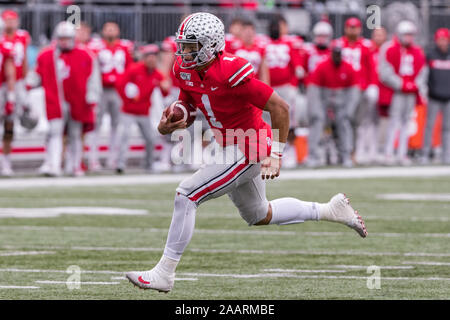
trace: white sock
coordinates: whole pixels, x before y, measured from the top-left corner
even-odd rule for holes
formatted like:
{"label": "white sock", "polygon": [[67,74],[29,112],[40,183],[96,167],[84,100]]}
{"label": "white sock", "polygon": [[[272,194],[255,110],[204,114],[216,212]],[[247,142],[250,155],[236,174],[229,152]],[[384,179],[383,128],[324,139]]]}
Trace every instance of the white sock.
{"label": "white sock", "polygon": [[303,201],[293,198],[281,198],[270,201],[271,206],[272,210],[272,219],[269,224],[276,224],[280,225],[301,223],[305,221],[312,220],[319,220],[320,216],[320,204],[313,202],[307,202]]}
{"label": "white sock", "polygon": [[95,130],[91,132],[86,135],[86,139],[88,143],[89,147],[89,152],[88,159],[89,157],[89,162],[91,165],[99,162],[98,153],[98,147],[97,143],[99,135],[96,130],[95,128]]}
{"label": "white sock", "polygon": [[52,136],[48,144],[48,149],[47,151],[49,155],[50,163],[52,170],[59,171],[61,167],[63,143],[62,138],[61,136]]}
{"label": "white sock", "polygon": [[157,268],[163,271],[168,274],[172,274],[175,273],[176,268],[179,262],[179,260],[175,260],[163,255],[158,263],[155,268]]}
{"label": "white sock", "polygon": [[8,166],[10,167],[11,160],[10,159],[10,154],[2,154],[1,157],[1,162],[3,166]]}
{"label": "white sock", "polygon": [[175,197],[172,221],[169,230],[167,240],[164,252],[164,256],[165,256],[174,260],[179,261],[185,249],[189,243],[193,234],[195,225],[195,219],[196,207],[195,203],[190,200],[185,196],[177,193]]}

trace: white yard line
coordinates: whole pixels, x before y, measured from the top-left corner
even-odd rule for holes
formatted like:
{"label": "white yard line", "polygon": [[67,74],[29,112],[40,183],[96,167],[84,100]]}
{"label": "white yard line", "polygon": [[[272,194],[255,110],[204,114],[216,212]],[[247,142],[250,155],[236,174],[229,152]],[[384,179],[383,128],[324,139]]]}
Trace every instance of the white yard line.
{"label": "white yard line", "polygon": [[[171,183],[178,183],[182,180],[192,175],[192,173],[184,173],[180,174],[160,174],[148,175],[142,174],[136,175],[114,176],[101,176],[73,178],[66,177],[56,178],[17,178],[0,180],[0,189],[18,189],[48,187],[78,187],[87,186],[136,185],[157,185]],[[282,172],[278,180],[299,180],[312,179],[316,180],[331,179],[351,179],[374,178],[399,177],[439,177],[450,176],[450,167],[446,166],[438,167],[429,166],[431,167],[386,167],[361,168],[343,169],[342,168],[309,170],[309,169],[286,170]]]}
{"label": "white yard line", "polygon": [[450,262],[443,262],[425,261],[418,261],[420,262],[414,261],[404,261],[401,263],[407,264],[418,265],[422,265],[439,266],[450,266]]}
{"label": "white yard line", "polygon": [[[406,256],[421,257],[425,256],[432,257],[450,257],[450,253],[446,252],[444,253],[404,252],[379,252],[357,251],[319,251],[297,250],[259,250],[241,249],[243,250],[235,249],[215,249],[193,248],[187,248],[187,251],[202,253],[220,253],[243,254],[260,254],[283,255],[328,255],[337,256],[341,255],[356,256]],[[68,247],[60,246],[33,246],[29,248],[36,248],[48,250],[65,250],[88,251],[115,251],[120,252],[120,251],[143,252],[162,252],[164,248],[148,247],[117,247],[95,246],[72,246]],[[24,248],[24,246],[2,245],[1,247],[10,249],[11,248]],[[0,269],[1,271],[5,269]]]}
{"label": "white yard line", "polygon": [[[318,275],[298,275],[290,273],[270,273],[248,274],[226,274],[204,273],[178,273],[181,275],[203,277],[217,277],[236,278],[240,279],[245,278],[288,278],[311,279],[362,279],[366,280],[368,276],[352,276]],[[434,281],[450,281],[450,278],[434,277],[384,277],[383,275],[382,280],[393,280]]]}
{"label": "white yard line", "polygon": [[38,289],[41,287],[33,286],[12,286],[4,285],[0,285],[0,289]]}
{"label": "white yard line", "polygon": [[375,197],[378,199],[389,200],[395,200],[416,201],[431,201],[450,202],[450,193],[388,193],[386,194],[379,194]]}
{"label": "white yard line", "polygon": [[[135,228],[123,227],[125,228],[117,227],[102,227],[80,226],[64,226],[60,227],[46,226],[15,225],[13,226],[0,226],[0,230],[11,230],[15,229],[33,231],[42,231],[51,230],[55,231],[59,230],[64,231],[73,231],[77,232],[81,231],[104,232],[141,232],[158,233],[160,232],[167,233],[169,229],[163,228]],[[196,229],[194,232],[204,234],[231,234],[254,235],[271,235],[278,236],[282,235],[287,236],[299,235],[300,233],[292,231],[254,230],[240,230],[218,229]],[[310,235],[316,235],[314,232]]]}
{"label": "white yard line", "polygon": [[277,179],[284,180],[296,180],[311,179],[315,180],[330,179],[353,179],[376,178],[405,177],[441,177],[450,175],[450,167],[448,166],[436,167],[431,166],[427,167],[382,167],[360,168],[356,168],[346,169],[342,168],[330,169],[302,170],[282,171],[280,177]]}
{"label": "white yard line", "polygon": [[261,271],[268,272],[278,272],[285,273],[283,272],[292,273],[345,273],[348,271],[344,270],[337,270],[317,269],[283,269],[276,268],[272,269],[264,269]]}
{"label": "white yard line", "polygon": [[173,183],[179,183],[182,179],[190,176],[190,174],[181,174],[149,175],[141,174],[143,175],[107,176],[81,177],[77,178],[66,177],[56,178],[16,178],[0,181],[0,189],[23,189],[32,188],[53,187],[57,188],[64,187],[84,187],[99,186],[122,185],[149,185]]}
{"label": "white yard line", "polygon": [[[176,276],[175,281],[198,281],[198,278],[189,278],[185,277],[181,278],[177,277]],[[129,280],[124,276],[114,276],[110,278],[112,279],[110,280]]]}
{"label": "white yard line", "polygon": [[[121,283],[119,282],[91,282],[87,281],[81,282],[80,280],[79,284],[82,285],[116,285]],[[73,284],[73,282],[61,281],[43,280],[36,280],[35,283],[42,284]]]}
{"label": "white yard line", "polygon": [[0,252],[0,256],[4,257],[9,256],[17,256],[34,255],[41,255],[54,254],[57,252],[53,251],[14,251],[12,252]]}
{"label": "white yard line", "polygon": [[[82,206],[91,205],[107,204],[110,205],[113,203],[116,205],[118,204],[123,205],[148,205],[153,203],[157,203],[166,202],[169,204],[173,204],[173,199],[158,199],[128,199],[115,197],[113,194],[110,198],[102,197],[94,198],[66,198],[62,197],[52,198],[40,198],[38,199],[34,198],[12,197],[0,197],[0,203],[4,202],[11,203],[36,204],[37,199],[40,203],[44,203],[45,205],[54,204],[60,206],[65,203],[75,204],[81,204]],[[145,197],[150,195],[146,195]],[[231,206],[233,205],[231,202]]]}
{"label": "white yard line", "polygon": [[[0,272],[8,272],[29,273],[67,273],[67,270],[44,269],[31,269],[11,268],[1,268]],[[104,270],[85,270],[81,269],[79,273],[94,274],[122,274],[122,276],[125,272],[116,271]]]}
{"label": "white yard line", "polygon": [[[80,226],[65,226],[61,227],[53,226],[41,226],[19,225],[13,225],[11,226],[0,226],[0,229],[7,230],[12,230],[17,229],[35,231],[44,231],[48,230],[59,231],[74,231],[78,232],[82,231],[103,232],[144,232],[167,233],[169,229],[163,228],[131,228],[127,227],[123,228],[119,227],[102,227]],[[216,235],[217,234],[230,234],[259,236],[263,235],[284,236],[316,236],[320,237],[327,236],[345,236],[351,234],[351,229],[347,232],[314,232],[290,231],[256,230],[241,230],[219,229],[196,229],[195,233]],[[395,237],[414,237],[437,238],[450,238],[450,233],[378,233],[369,233],[369,236],[374,237],[386,237],[390,238]]]}
{"label": "white yard line", "polygon": [[385,215],[387,216],[373,215],[365,215],[364,214],[363,219],[367,221],[368,220],[390,221],[397,221],[418,222],[446,222],[450,221],[450,217],[436,216],[425,216],[421,217],[413,216],[391,216]]}
{"label": "white yard line", "polygon": [[[363,219],[366,221],[395,221],[418,222],[446,222],[450,221],[450,217],[440,216],[394,216],[388,215],[384,216],[380,215],[363,215]],[[2,208],[0,208],[0,218],[44,218],[58,216],[65,213],[61,213],[57,215],[51,212],[43,212],[42,208],[32,208],[34,209],[27,208],[21,212],[19,208],[14,208],[16,213],[4,212]],[[209,219],[213,218],[220,219],[231,219],[242,220],[238,213],[219,213],[201,212],[196,217],[196,219]],[[152,218],[157,217],[172,218],[172,211],[160,212],[151,211],[146,213]],[[98,200],[94,201],[80,202],[80,204],[86,205],[89,204],[94,205],[102,202]],[[115,201],[118,199],[113,199],[114,202],[119,205],[127,205],[126,201]],[[63,201],[54,199],[54,203],[60,205]],[[141,204],[148,203],[146,204],[152,203],[142,199]],[[95,214],[93,213],[87,213],[79,212],[80,215]],[[104,200],[103,202],[111,204],[110,200]],[[48,203],[48,199],[46,199],[44,203]],[[36,199],[31,202],[35,203]],[[169,201],[173,204],[173,200]],[[135,214],[140,216],[140,213]],[[21,202],[23,200],[17,200]],[[6,208],[9,209],[14,209],[12,208]]]}
{"label": "white yard line", "polygon": [[63,214],[66,215],[132,215],[147,215],[149,211],[141,209],[132,209],[108,207],[72,207],[66,206],[68,207],[35,208],[0,208],[0,218],[43,218],[58,217]]}
{"label": "white yard line", "polygon": [[[344,269],[355,270],[366,270],[369,266],[370,265],[363,266],[365,265],[331,265],[330,267],[340,268]],[[395,270],[400,269],[398,270],[409,269],[414,269],[414,266],[387,266],[377,265],[380,269],[391,270]]]}
{"label": "white yard line", "polygon": [[[275,272],[251,274],[239,274],[203,273],[181,272],[176,273],[186,279],[187,276],[190,279],[196,279],[200,277],[235,278],[240,279],[263,278],[288,278],[311,279],[367,279],[367,276],[355,276],[321,275],[302,275],[294,274],[290,272],[284,273]],[[424,281],[450,281],[450,278],[438,277],[383,277],[383,280],[401,280]],[[9,272],[19,272],[28,273],[32,272],[47,273],[66,273],[66,270],[55,270],[23,269],[0,269],[0,273],[6,270]],[[112,274],[113,273],[118,274],[123,272],[112,271],[90,270],[82,270],[82,273]],[[66,281],[37,280],[36,283],[51,284],[65,284],[68,282]],[[119,284],[119,282],[81,282],[81,284]]]}
{"label": "white yard line", "polygon": [[442,253],[438,254],[434,253],[430,253],[426,252],[427,253],[405,253],[404,256],[418,256],[435,257],[450,257],[450,253],[446,252],[447,253]]}
{"label": "white yard line", "polygon": [[[146,204],[166,202],[172,206],[174,200],[149,200],[140,200],[114,199],[101,199],[97,200],[81,199],[74,201],[67,199],[57,199],[46,199],[43,201],[47,204],[51,202],[59,205],[60,208],[58,213],[54,213],[54,207],[48,208],[0,208],[0,218],[43,218],[57,216],[64,214],[69,214],[92,215],[96,214],[91,210],[86,208],[101,208],[99,207],[86,207],[86,205],[93,205],[103,203],[113,204],[111,202],[120,205],[139,204]],[[412,216],[372,215],[363,215],[364,220],[393,221],[424,222],[446,222],[450,221],[450,217],[440,216]],[[195,217],[198,219],[209,219],[213,218],[222,219],[231,219],[242,220],[237,212],[224,213],[202,212]],[[161,217],[172,218],[172,211],[160,212],[149,212],[145,210],[127,209],[131,211],[124,214],[137,215],[147,214],[152,217]],[[65,208],[76,208],[74,207],[60,207],[63,202],[68,202],[73,203],[77,202],[84,206],[82,211],[74,212],[76,211],[69,212],[60,211]],[[22,203],[36,203],[36,199],[16,199]],[[221,205],[233,207],[233,204],[222,203]],[[103,214],[109,214],[106,210]],[[115,215],[121,213],[111,213]],[[133,213],[131,210],[135,210]]]}

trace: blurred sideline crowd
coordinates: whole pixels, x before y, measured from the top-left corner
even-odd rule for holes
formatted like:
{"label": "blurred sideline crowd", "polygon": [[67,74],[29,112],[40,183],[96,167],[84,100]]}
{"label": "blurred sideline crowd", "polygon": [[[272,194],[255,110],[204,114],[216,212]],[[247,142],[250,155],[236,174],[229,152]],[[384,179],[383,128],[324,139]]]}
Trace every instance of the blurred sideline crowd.
{"label": "blurred sideline crowd", "polygon": [[[384,27],[373,28],[370,40],[362,37],[362,21],[355,16],[346,20],[342,37],[335,39],[333,29],[326,16],[311,28],[311,42],[289,32],[288,22],[281,14],[270,19],[267,33],[256,33],[256,21],[244,16],[237,16],[229,23],[225,50],[248,60],[253,66],[256,77],[272,86],[290,105],[290,131],[283,161],[283,167],[292,168],[302,165],[313,168],[329,165],[349,167],[356,165],[403,165],[437,163],[450,164],[450,31],[445,28],[435,30],[434,45],[423,49],[414,41],[418,26],[407,20],[398,23],[395,34],[389,37]],[[137,126],[145,144],[143,167],[148,173],[195,169],[194,165],[174,166],[171,160],[173,141],[158,134],[150,118],[159,117],[163,109],[177,99],[179,91],[172,69],[177,49],[174,34],[161,42],[136,46],[133,42],[120,38],[120,26],[113,21],[106,22],[98,34],[93,34],[90,26],[84,22],[77,28],[71,23],[63,21],[56,26],[52,43],[40,51],[33,69],[28,68],[26,51],[31,39],[27,31],[19,29],[20,19],[16,11],[6,9],[0,16],[0,58],[1,66],[0,115],[3,123],[2,154],[0,159],[1,175],[12,176],[11,151],[14,138],[14,123],[32,131],[38,122],[28,92],[41,86],[45,93],[45,107],[48,124],[44,161],[38,173],[48,176],[81,176],[87,172],[99,172],[106,168],[121,174],[126,170],[129,151],[130,127]],[[418,106],[426,109],[426,120],[419,134],[421,149],[413,155],[409,147]],[[99,133],[103,118],[108,113],[110,121],[108,152],[104,162],[99,155]],[[206,120],[199,113],[198,118],[207,127]],[[264,119],[270,124],[270,116],[263,114]],[[439,121],[439,133],[435,128]]]}

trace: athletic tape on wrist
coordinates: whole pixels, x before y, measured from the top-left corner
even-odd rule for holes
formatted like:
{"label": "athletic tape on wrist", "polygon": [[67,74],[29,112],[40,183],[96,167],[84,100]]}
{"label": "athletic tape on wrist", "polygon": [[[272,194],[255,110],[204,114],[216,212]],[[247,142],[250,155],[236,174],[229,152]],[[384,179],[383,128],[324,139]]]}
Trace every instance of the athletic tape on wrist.
{"label": "athletic tape on wrist", "polygon": [[271,157],[279,159],[283,158],[282,157],[285,146],[285,143],[282,143],[277,141],[273,141],[272,143],[271,150]]}

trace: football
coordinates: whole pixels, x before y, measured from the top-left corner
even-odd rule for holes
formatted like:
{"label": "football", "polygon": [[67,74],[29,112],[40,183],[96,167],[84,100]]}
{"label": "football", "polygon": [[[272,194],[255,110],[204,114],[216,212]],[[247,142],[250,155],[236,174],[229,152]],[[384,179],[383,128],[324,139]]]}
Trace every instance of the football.
{"label": "football", "polygon": [[188,127],[192,124],[196,117],[197,112],[195,107],[183,101],[179,100],[177,100],[170,105],[167,111],[167,113],[173,112],[172,122],[176,122],[183,119],[187,122]]}

